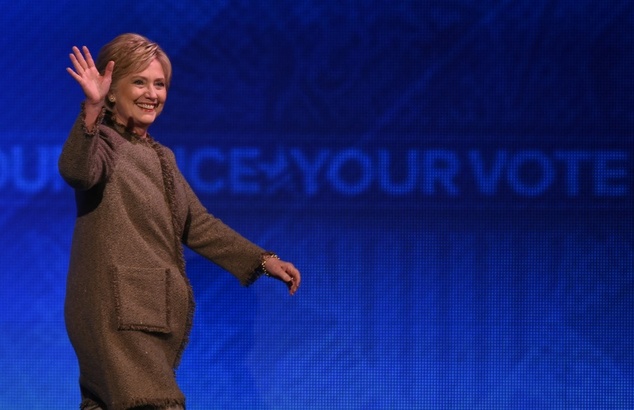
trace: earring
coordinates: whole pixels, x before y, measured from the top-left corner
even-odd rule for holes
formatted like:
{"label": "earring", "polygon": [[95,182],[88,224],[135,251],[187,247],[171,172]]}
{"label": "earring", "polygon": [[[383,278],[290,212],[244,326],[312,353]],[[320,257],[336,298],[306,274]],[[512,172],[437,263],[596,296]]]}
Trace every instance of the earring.
{"label": "earring", "polygon": [[115,97],[113,95],[109,95],[108,98],[111,103],[114,103],[115,101]]}

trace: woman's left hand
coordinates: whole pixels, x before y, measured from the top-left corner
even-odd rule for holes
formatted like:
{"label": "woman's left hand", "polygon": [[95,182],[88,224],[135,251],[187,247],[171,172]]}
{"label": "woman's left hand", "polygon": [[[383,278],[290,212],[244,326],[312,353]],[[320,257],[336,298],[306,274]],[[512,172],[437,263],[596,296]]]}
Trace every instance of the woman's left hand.
{"label": "woman's left hand", "polygon": [[301,275],[297,268],[291,263],[272,257],[266,259],[264,266],[269,276],[270,276],[284,282],[288,286],[290,295],[294,295],[300,285],[301,279]]}

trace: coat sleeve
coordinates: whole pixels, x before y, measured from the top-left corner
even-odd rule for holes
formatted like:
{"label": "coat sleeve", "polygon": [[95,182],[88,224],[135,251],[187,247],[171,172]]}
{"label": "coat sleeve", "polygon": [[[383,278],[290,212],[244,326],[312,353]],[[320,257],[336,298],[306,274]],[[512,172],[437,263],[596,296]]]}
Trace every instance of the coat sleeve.
{"label": "coat sleeve", "polygon": [[218,265],[232,274],[245,286],[252,284],[261,274],[260,268],[263,256],[270,253],[242,236],[219,219],[210,214],[198,198],[180,172],[175,172],[179,184],[184,188],[188,210],[182,240],[184,244],[197,253]]}
{"label": "coat sleeve", "polygon": [[85,127],[83,104],[82,111],[75,122],[63,147],[58,163],[59,172],[66,182],[72,187],[79,190],[87,190],[107,179],[114,166],[116,158],[116,153],[110,139],[100,132],[104,111],[100,116],[94,126],[90,130]]}

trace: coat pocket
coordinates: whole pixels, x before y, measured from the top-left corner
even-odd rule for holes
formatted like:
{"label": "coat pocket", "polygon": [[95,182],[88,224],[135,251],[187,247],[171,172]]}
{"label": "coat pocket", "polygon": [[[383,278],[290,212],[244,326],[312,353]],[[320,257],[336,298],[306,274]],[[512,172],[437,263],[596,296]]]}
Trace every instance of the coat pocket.
{"label": "coat pocket", "polygon": [[161,333],[170,333],[168,300],[169,290],[169,269],[114,266],[114,290],[116,301],[116,311],[119,330],[137,330]]}

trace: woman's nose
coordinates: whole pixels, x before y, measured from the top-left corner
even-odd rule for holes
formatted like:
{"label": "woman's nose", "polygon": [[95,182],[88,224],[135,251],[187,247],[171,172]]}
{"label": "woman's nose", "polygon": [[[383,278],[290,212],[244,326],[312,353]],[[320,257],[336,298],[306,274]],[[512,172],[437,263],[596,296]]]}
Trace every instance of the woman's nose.
{"label": "woman's nose", "polygon": [[146,91],[146,93],[148,97],[153,99],[157,98],[157,94],[156,90],[153,86],[149,86]]}

